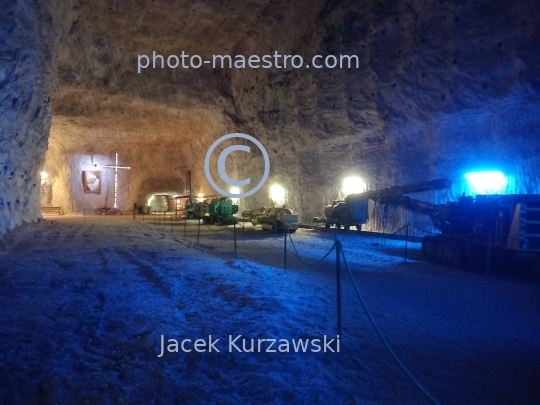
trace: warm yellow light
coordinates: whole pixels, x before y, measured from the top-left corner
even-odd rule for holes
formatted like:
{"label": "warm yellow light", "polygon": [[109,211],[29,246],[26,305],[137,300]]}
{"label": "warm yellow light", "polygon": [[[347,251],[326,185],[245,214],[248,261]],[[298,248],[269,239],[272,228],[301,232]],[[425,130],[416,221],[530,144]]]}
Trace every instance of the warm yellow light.
{"label": "warm yellow light", "polygon": [[44,171],[42,171],[41,174],[41,179],[43,180],[47,178],[48,177],[48,173],[47,173]]}
{"label": "warm yellow light", "polygon": [[[230,193],[234,194],[238,194],[240,193],[240,189],[237,187],[233,187],[230,189]],[[231,199],[234,205],[235,204],[238,202],[239,198],[231,198]]]}
{"label": "warm yellow light", "polygon": [[285,190],[282,186],[275,184],[270,187],[270,196],[272,200],[275,204],[283,204],[285,201]]}
{"label": "warm yellow light", "polygon": [[202,192],[201,194],[200,192],[197,196],[198,198],[202,198],[203,196]]}
{"label": "warm yellow light", "polygon": [[153,199],[154,195],[152,195],[147,202],[147,205],[150,206]]}
{"label": "warm yellow light", "polygon": [[366,190],[366,185],[364,181],[359,177],[355,176],[344,178],[342,188],[343,194],[346,196],[350,194],[361,193]]}

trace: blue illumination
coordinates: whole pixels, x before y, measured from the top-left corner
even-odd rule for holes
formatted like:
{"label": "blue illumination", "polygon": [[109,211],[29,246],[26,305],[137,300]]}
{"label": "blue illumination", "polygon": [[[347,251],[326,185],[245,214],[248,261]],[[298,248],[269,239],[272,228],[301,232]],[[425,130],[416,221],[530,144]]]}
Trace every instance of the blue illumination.
{"label": "blue illumination", "polygon": [[508,184],[508,180],[502,172],[498,171],[485,171],[481,172],[477,172],[467,173],[465,176],[468,182],[470,194],[499,194],[504,192]]}

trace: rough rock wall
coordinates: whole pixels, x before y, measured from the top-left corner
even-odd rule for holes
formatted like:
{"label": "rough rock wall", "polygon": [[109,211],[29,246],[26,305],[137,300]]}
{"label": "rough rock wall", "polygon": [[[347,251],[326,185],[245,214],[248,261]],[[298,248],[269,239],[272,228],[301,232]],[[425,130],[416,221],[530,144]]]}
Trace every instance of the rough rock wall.
{"label": "rough rock wall", "polygon": [[[55,93],[56,109],[78,110],[68,117],[66,112],[55,115],[51,131],[50,144],[44,168],[54,183],[52,199],[53,205],[63,207],[65,212],[76,212],[85,209],[91,210],[105,206],[112,207],[114,196],[114,169],[100,167],[115,164],[115,153],[119,153],[119,166],[129,166],[131,170],[118,170],[118,207],[123,210],[130,210],[135,202],[143,206],[151,193],[168,191],[180,193],[184,191],[187,170],[193,170],[192,183],[200,192],[210,193],[209,187],[204,188],[203,164],[200,157],[208,146],[203,140],[210,134],[224,126],[220,114],[208,109],[194,107],[188,108],[173,108],[125,96],[105,94],[95,91],[91,93],[82,90],[64,89],[64,94]],[[82,172],[88,170],[100,170],[102,175],[101,194],[85,194],[83,189]]]}
{"label": "rough rock wall", "polygon": [[[111,163],[118,151],[122,164],[134,167],[121,189],[123,210],[145,198],[154,179],[184,180],[185,170],[192,170],[196,192],[211,193],[201,166],[205,152],[216,137],[231,132],[244,132],[258,138],[270,153],[272,172],[266,188],[241,202],[242,208],[254,208],[268,203],[268,187],[275,182],[286,187],[289,202],[305,222],[322,213],[323,206],[341,196],[341,180],[348,174],[359,174],[372,189],[442,177],[455,181],[454,189],[424,196],[442,202],[456,197],[464,188],[462,174],[477,165],[497,165],[517,181],[512,191],[539,192],[536,151],[540,145],[535,132],[540,123],[539,43],[539,10],[534,0],[402,1],[285,1],[109,2],[97,0],[91,4],[58,2],[56,9],[63,23],[56,57],[59,86],[54,95],[54,119],[46,169],[54,173],[53,201],[71,210],[101,206],[105,198],[81,194],[80,171],[99,158]],[[136,54],[151,54],[153,50],[165,56],[184,52],[209,58],[213,54],[298,54],[308,62],[313,55],[359,55],[359,69],[249,69],[159,69],[147,69],[138,75]],[[261,172],[262,157],[238,153],[228,161],[231,172],[241,179]],[[405,213],[396,213],[388,230],[395,229],[409,219]],[[378,216],[369,226],[381,230],[382,220]],[[154,191],[164,191],[159,183]]]}
{"label": "rough rock wall", "polygon": [[[262,35],[244,43],[244,53],[277,48],[283,54],[300,54],[309,58],[315,54],[357,54],[360,58],[360,69],[289,69],[279,76],[267,71],[232,72],[237,76],[231,81],[237,110],[246,131],[257,134],[269,150],[280,151],[273,154],[274,176],[286,185],[292,206],[300,211],[303,222],[322,214],[323,205],[340,196],[340,181],[348,174],[356,173],[365,179],[369,188],[374,189],[448,176],[456,185],[448,192],[438,192],[424,197],[443,202],[466,190],[462,176],[467,170],[485,167],[499,167],[511,177],[510,192],[539,192],[537,150],[540,145],[537,131],[540,121],[539,67],[540,17],[536,3],[532,1],[476,1],[405,1],[326,2],[311,24],[304,24],[311,14],[285,14],[281,27],[295,27],[295,36],[284,28],[282,40]],[[398,229],[409,218],[401,212],[388,230]],[[378,217],[368,225],[373,229],[382,229],[382,220]]]}
{"label": "rough rock wall", "polygon": [[[57,2],[55,7],[60,24],[56,63],[58,85],[53,94],[54,116],[50,142],[44,169],[49,174],[53,185],[52,196],[53,205],[60,205],[66,213],[112,205],[114,190],[114,170],[102,169],[102,194],[84,194],[81,176],[83,170],[99,169],[102,164],[114,164],[115,153],[119,153],[120,164],[132,169],[119,172],[119,209],[132,209],[133,203],[144,204],[152,192],[184,192],[186,170],[192,170],[192,183],[197,192],[211,195],[211,190],[204,177],[202,157],[212,140],[232,129],[231,121],[223,111],[229,103],[222,95],[223,79],[210,70],[152,70],[137,74],[136,54],[148,54],[155,50],[164,54],[201,49],[224,47],[237,32],[230,30],[226,36],[215,32],[211,39],[204,32],[227,17],[219,14],[221,6],[178,2],[123,2],[95,1],[91,3],[73,3]],[[191,16],[195,12],[203,18],[198,20]],[[204,18],[211,14],[210,21]]]}
{"label": "rough rock wall", "polygon": [[22,223],[34,221],[41,217],[39,208],[40,190],[40,171],[43,164],[51,118],[50,95],[52,83],[52,19],[49,1],[18,0],[2,1],[0,3],[0,108],[0,235]]}

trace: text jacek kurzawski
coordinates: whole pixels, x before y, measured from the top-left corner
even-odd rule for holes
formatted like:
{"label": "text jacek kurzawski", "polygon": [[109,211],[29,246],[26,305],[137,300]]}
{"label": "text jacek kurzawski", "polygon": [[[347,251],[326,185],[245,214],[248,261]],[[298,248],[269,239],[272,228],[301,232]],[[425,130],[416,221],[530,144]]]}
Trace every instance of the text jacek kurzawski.
{"label": "text jacek kurzawski", "polygon": [[188,353],[193,351],[202,353],[206,352],[211,353],[231,352],[246,353],[278,353],[301,352],[311,352],[315,353],[320,352],[340,352],[340,337],[338,334],[334,339],[324,334],[323,338],[301,339],[249,338],[239,335],[229,335],[227,339],[216,339],[210,334],[207,339],[166,339],[164,335],[161,335],[160,353],[157,357],[162,357],[165,352],[174,353],[184,352]]}

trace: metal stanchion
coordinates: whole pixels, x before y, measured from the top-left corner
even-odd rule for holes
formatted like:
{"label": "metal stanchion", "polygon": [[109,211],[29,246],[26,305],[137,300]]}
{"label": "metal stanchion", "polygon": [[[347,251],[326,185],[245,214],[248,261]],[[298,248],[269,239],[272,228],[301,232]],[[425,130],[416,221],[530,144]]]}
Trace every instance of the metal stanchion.
{"label": "metal stanchion", "polygon": [[286,270],[287,256],[287,245],[288,227],[286,223],[284,225],[284,236],[284,271]]}
{"label": "metal stanchion", "polygon": [[83,213],[84,221],[86,221],[86,209],[83,209]]}
{"label": "metal stanchion", "polygon": [[201,220],[199,217],[198,222],[198,226],[197,239],[197,243],[199,243],[200,230],[200,226]]}
{"label": "metal stanchion", "polygon": [[145,214],[143,211],[143,224],[145,221]]}
{"label": "metal stanchion", "polygon": [[275,218],[273,220],[273,225],[275,234],[275,238],[273,239],[277,239],[277,222]]}
{"label": "metal stanchion", "polygon": [[341,244],[339,238],[336,242],[336,270],[337,292],[337,325],[338,335],[341,335],[341,297],[340,266]]}
{"label": "metal stanchion", "polygon": [[163,214],[163,226],[165,229],[166,223],[166,211],[164,211]]}
{"label": "metal stanchion", "polygon": [[172,214],[170,217],[170,226],[171,234],[173,230],[172,221]]}
{"label": "metal stanchion", "polygon": [[187,218],[187,212],[186,215],[184,219],[184,236],[187,236],[186,232]]}
{"label": "metal stanchion", "polygon": [[408,244],[409,229],[409,226],[407,223],[406,228],[406,234],[405,247],[404,262],[407,263]]}
{"label": "metal stanchion", "polygon": [[233,225],[234,241],[234,250],[235,254],[237,252],[237,248],[236,233],[236,223],[235,221]]}
{"label": "metal stanchion", "polygon": [[488,245],[486,263],[486,267],[485,276],[488,277],[489,275],[490,266],[491,252],[491,247],[492,233],[490,232],[488,236]]}

